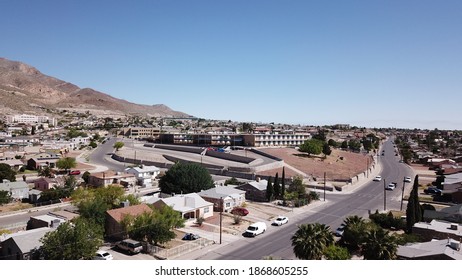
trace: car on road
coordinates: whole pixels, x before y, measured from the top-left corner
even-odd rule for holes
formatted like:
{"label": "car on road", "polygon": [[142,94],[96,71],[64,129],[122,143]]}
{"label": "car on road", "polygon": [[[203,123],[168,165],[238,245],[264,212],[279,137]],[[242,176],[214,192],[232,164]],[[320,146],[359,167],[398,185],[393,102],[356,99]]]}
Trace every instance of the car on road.
{"label": "car on road", "polygon": [[404,176],[404,182],[411,183],[411,178],[406,176],[405,178]]}
{"label": "car on road", "polygon": [[232,209],[230,213],[234,215],[245,216],[249,214],[249,211],[247,209],[240,207],[236,207]]}
{"label": "car on road", "polygon": [[254,237],[260,234],[263,234],[266,230],[266,224],[263,222],[257,222],[252,224],[247,228],[247,229],[244,234],[246,236]]}
{"label": "car on road", "polygon": [[375,181],[381,181],[382,179],[382,177],[381,176],[377,176],[372,180]]}
{"label": "car on road", "polygon": [[73,170],[69,172],[69,175],[80,175],[81,174],[80,170]]}
{"label": "car on road", "polygon": [[341,224],[336,230],[334,233],[334,235],[338,237],[342,237],[346,226],[345,224]]}
{"label": "car on road", "polygon": [[396,184],[395,183],[391,183],[389,184],[384,188],[387,190],[394,190],[396,188]]}
{"label": "car on road", "polygon": [[272,223],[272,225],[279,226],[283,225],[284,224],[288,223],[289,220],[288,217],[282,216],[278,216]]}
{"label": "car on road", "polygon": [[426,194],[432,194],[441,195],[442,191],[439,189],[435,187],[429,187],[425,189],[424,192]]}
{"label": "car on road", "polygon": [[95,255],[93,259],[96,260],[113,260],[113,256],[108,252],[103,250],[98,250],[95,254]]}
{"label": "car on road", "polygon": [[183,236],[182,240],[196,240],[200,238],[200,236],[196,234],[191,233],[187,233]]}

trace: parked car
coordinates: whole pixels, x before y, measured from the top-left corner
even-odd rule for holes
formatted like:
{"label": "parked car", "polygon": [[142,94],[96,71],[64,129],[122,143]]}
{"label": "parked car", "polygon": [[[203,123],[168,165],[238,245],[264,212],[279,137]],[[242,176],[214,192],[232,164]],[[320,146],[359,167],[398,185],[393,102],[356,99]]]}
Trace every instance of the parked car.
{"label": "parked car", "polygon": [[245,232],[244,235],[254,237],[260,234],[263,234],[266,230],[266,224],[263,222],[257,222],[250,225]]}
{"label": "parked car", "polygon": [[424,192],[426,194],[434,194],[439,195],[443,192],[441,190],[435,187],[429,187],[425,189]]}
{"label": "parked car", "polygon": [[232,209],[230,213],[234,215],[245,216],[249,214],[249,211],[247,209],[240,207],[236,207]]}
{"label": "parked car", "polygon": [[372,180],[375,181],[381,181],[382,179],[382,177],[381,176],[377,176]]}
{"label": "parked car", "polygon": [[138,241],[137,241],[130,239],[126,239],[117,244],[117,248],[118,248],[127,252],[131,254],[136,254],[141,252],[142,250],[142,244]]}
{"label": "parked car", "polygon": [[339,237],[343,236],[344,231],[346,226],[345,224],[341,224],[336,230],[334,233],[335,236]]}
{"label": "parked car", "polygon": [[187,233],[183,236],[182,240],[196,240],[200,238],[200,236],[196,234],[191,233]]}
{"label": "parked car", "polygon": [[278,216],[272,223],[272,225],[279,226],[283,225],[284,224],[288,223],[289,219],[287,217],[283,216]]}
{"label": "parked car", "polygon": [[396,188],[396,184],[392,183],[388,184],[385,188],[387,190],[394,190]]}
{"label": "parked car", "polygon": [[103,250],[98,250],[95,255],[93,259],[96,260],[113,260],[113,256],[108,252]]}
{"label": "parked car", "polygon": [[80,175],[81,174],[80,170],[73,170],[69,172],[69,175]]}
{"label": "parked car", "polygon": [[405,178],[404,176],[404,182],[411,183],[411,178],[406,176]]}

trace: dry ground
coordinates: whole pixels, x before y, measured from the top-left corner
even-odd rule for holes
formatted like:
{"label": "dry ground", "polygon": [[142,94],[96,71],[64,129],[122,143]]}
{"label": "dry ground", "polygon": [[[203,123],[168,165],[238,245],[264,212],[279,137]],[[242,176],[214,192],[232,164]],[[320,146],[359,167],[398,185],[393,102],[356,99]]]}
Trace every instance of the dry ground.
{"label": "dry ground", "polygon": [[[296,150],[291,148],[268,148],[261,151],[277,157],[283,159],[285,163],[315,178],[323,178],[325,171],[327,179],[348,179],[366,170],[367,162],[367,157],[362,154],[355,153],[334,149],[332,150],[332,154],[325,159],[322,157],[308,157]],[[278,171],[280,177],[282,172],[282,168],[262,172],[262,175],[269,175],[274,176]],[[294,176],[296,173],[286,167],[286,177]],[[369,160],[369,164],[373,161]]]}

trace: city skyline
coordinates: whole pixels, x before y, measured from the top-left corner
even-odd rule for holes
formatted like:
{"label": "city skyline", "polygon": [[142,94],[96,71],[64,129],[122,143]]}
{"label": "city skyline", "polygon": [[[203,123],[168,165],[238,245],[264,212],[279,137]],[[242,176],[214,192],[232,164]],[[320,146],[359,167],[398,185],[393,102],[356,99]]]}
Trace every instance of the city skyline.
{"label": "city skyline", "polygon": [[20,0],[0,3],[4,16],[0,19],[5,43],[0,45],[0,56],[34,66],[43,73],[83,87],[88,87],[134,103],[147,104],[164,104],[173,109],[202,118],[233,121],[321,125],[344,123],[364,127],[381,127],[437,129],[462,129],[462,123],[458,107],[461,101],[462,37],[458,36],[462,21],[460,14],[462,2],[446,0],[443,4],[432,1],[353,1],[349,2],[279,1],[195,1],[138,1],[134,3],[123,1],[73,2],[51,1],[37,2]]}

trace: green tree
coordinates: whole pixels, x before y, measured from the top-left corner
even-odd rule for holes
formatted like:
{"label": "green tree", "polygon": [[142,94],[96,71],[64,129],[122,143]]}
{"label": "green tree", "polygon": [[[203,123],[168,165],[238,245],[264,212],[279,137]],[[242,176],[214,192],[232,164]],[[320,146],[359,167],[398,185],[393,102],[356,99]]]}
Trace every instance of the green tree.
{"label": "green tree", "polygon": [[44,259],[49,260],[88,260],[93,258],[97,250],[102,244],[102,235],[98,228],[96,228],[89,222],[83,219],[78,219],[73,223],[67,222],[62,224],[54,231],[49,232],[40,240],[43,244],[40,250]]}
{"label": "green tree", "polygon": [[308,153],[308,155],[312,155],[312,154],[316,155],[321,154],[324,142],[320,140],[316,139],[309,139],[311,140],[306,140],[303,144],[299,146],[299,151],[302,152]]}
{"label": "green tree", "polygon": [[270,176],[267,181],[266,193],[266,197],[270,202],[273,201],[274,195],[274,190],[273,185],[271,181],[272,181],[272,177]]}
{"label": "green tree", "polygon": [[86,171],[82,174],[82,178],[86,184],[88,184],[90,175],[91,175],[91,173],[87,171]]}
{"label": "green tree", "polygon": [[274,197],[275,198],[279,198],[280,196],[281,190],[281,186],[280,186],[278,173],[276,173],[273,185]]}
{"label": "green tree", "polygon": [[[284,200],[286,190],[285,183],[285,167],[283,167],[281,181],[281,186],[280,197]],[[283,204],[285,204],[284,202]]]}
{"label": "green tree", "polygon": [[396,259],[396,254],[398,245],[397,240],[393,235],[389,235],[387,230],[386,231],[381,228],[378,228],[366,233],[364,243],[361,250],[365,260],[391,260]]}
{"label": "green tree", "polygon": [[184,163],[178,162],[172,166],[161,178],[159,182],[159,186],[162,192],[168,194],[173,193],[177,194],[184,193],[189,193],[198,192],[209,189],[214,187],[214,183],[208,171],[204,167],[199,164],[193,163]]}
{"label": "green tree", "polygon": [[92,140],[89,144],[89,146],[93,148],[93,149],[97,147],[97,143],[93,141]]}
{"label": "green tree", "polygon": [[415,223],[422,221],[422,213],[419,200],[418,193],[419,182],[418,181],[418,175],[416,175],[414,181],[413,189],[412,189],[409,197],[407,206],[406,211],[406,217],[407,231],[408,233],[412,233],[412,228]]}
{"label": "green tree", "polygon": [[38,171],[38,175],[44,177],[48,177],[48,178],[52,177],[52,171],[50,167],[49,166],[45,166],[39,169],[41,170]]}
{"label": "green tree", "polygon": [[348,216],[344,221],[345,227],[344,232],[340,241],[344,245],[351,250],[356,250],[360,249],[361,245],[363,244],[366,232],[371,228],[372,224],[365,221],[362,217],[356,216]]}
{"label": "green tree", "polygon": [[328,141],[328,145],[335,148],[338,147],[338,143],[333,139],[329,139]]}
{"label": "green tree", "polygon": [[70,169],[75,168],[77,165],[76,159],[72,157],[63,157],[56,162],[56,166],[60,169],[64,169],[66,172]]}
{"label": "green tree", "polygon": [[347,260],[351,259],[351,255],[348,250],[347,248],[335,245],[336,244],[332,244],[325,249],[323,253],[326,259],[329,260]]}
{"label": "green tree", "polygon": [[120,151],[118,150],[121,149],[124,145],[124,143],[122,142],[115,142],[113,146],[114,149],[115,147],[116,151]]}
{"label": "green tree", "polygon": [[341,143],[341,148],[345,150],[348,149],[348,142],[349,141],[345,140]]}
{"label": "green tree", "polygon": [[330,147],[327,143],[324,143],[323,145],[322,152],[325,156],[325,157],[329,156],[332,152],[331,148]]}
{"label": "green tree", "polygon": [[17,181],[16,180],[16,173],[10,166],[10,165],[4,163],[0,163],[0,182],[3,182],[4,179],[8,180],[11,182]]}
{"label": "green tree", "polygon": [[0,191],[0,205],[6,204],[10,202],[11,202],[12,198],[11,197],[11,193],[7,191],[1,190]]}
{"label": "green tree", "polygon": [[291,239],[294,253],[297,258],[305,260],[319,260],[322,258],[326,248],[334,243],[334,238],[329,227],[323,224],[315,223],[313,224],[303,224],[298,226],[298,229]]}
{"label": "green tree", "polygon": [[361,143],[359,141],[352,139],[348,141],[348,145],[349,149],[353,150],[354,151],[359,151],[361,147]]}

